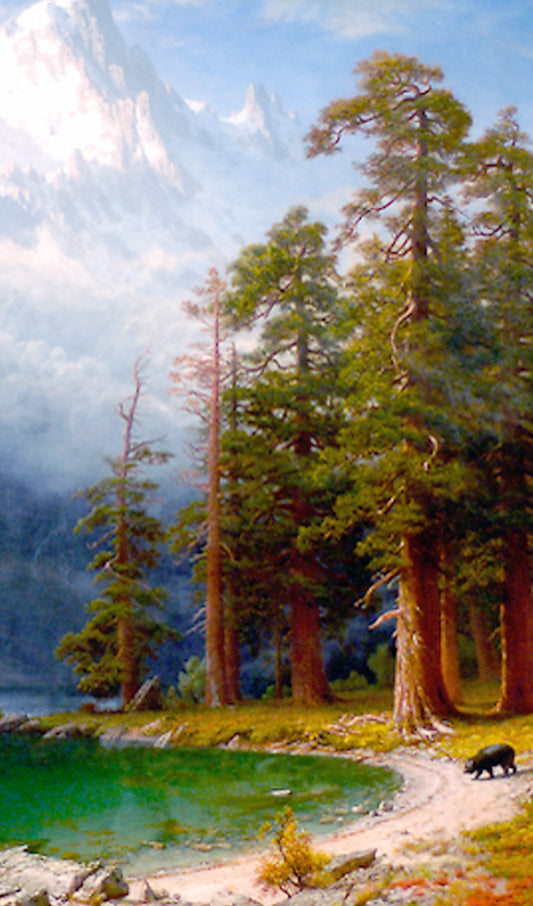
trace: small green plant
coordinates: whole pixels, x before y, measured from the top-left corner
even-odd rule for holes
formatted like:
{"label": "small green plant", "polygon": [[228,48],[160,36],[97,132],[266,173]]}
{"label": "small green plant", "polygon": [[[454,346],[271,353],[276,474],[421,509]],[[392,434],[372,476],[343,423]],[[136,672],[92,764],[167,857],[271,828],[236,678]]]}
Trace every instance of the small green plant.
{"label": "small green plant", "polygon": [[394,684],[395,670],[395,659],[388,645],[384,643],[378,646],[374,654],[368,660],[368,665],[372,671],[376,674],[378,686],[384,688],[392,688]]}
{"label": "small green plant", "polygon": [[356,671],[352,671],[348,677],[344,679],[338,679],[331,682],[330,687],[332,691],[338,693],[349,692],[353,692],[366,689],[368,686],[368,682],[365,677]]}
{"label": "small green plant", "polygon": [[[291,809],[287,807],[278,819],[278,825],[273,837],[271,851],[261,860],[257,878],[267,888],[279,888],[287,897],[306,888],[326,886],[329,881],[329,875],[325,869],[331,859],[326,854],[313,849],[310,836],[305,832],[298,829],[297,822]],[[270,830],[268,823],[263,829],[262,833]]]}
{"label": "small green plant", "polygon": [[202,701],[205,693],[206,671],[205,660],[199,658],[193,655],[185,662],[185,670],[179,674],[178,681],[178,687],[180,695],[186,704],[194,704]]}

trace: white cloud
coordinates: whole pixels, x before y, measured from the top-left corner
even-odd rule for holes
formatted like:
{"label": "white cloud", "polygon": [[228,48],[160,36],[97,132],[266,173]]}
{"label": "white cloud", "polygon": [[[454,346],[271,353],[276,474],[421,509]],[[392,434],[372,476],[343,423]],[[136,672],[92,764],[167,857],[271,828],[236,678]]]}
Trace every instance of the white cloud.
{"label": "white cloud", "polygon": [[375,0],[370,4],[365,0],[262,0],[264,15],[268,20],[277,21],[315,23],[343,38],[353,39],[397,30],[401,26],[403,18],[419,11],[449,8],[450,4],[449,0]]}
{"label": "white cloud", "polygon": [[129,2],[129,0],[122,0],[113,7],[114,18],[121,23],[132,21],[148,21],[160,15],[160,11],[166,7],[174,6],[181,7],[189,6],[199,8],[211,4],[214,0],[135,0],[135,2]]}

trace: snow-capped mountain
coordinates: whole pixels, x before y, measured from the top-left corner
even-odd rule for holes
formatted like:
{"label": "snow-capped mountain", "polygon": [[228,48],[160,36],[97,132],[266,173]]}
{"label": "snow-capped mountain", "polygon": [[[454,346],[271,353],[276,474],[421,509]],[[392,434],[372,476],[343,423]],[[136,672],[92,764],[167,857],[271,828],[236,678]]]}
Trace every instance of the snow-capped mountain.
{"label": "snow-capped mountain", "polygon": [[243,110],[223,119],[201,103],[187,102],[163,82],[142,50],[125,45],[106,0],[42,0],[7,23],[0,32],[0,410],[0,469],[20,476],[33,475],[38,483],[68,490],[101,472],[102,458],[119,450],[121,425],[116,415],[117,403],[130,392],[133,361],[149,345],[152,353],[143,413],[147,436],[168,435],[167,446],[179,454],[181,411],[168,394],[168,374],[175,356],[182,353],[197,328],[185,320],[179,306],[212,265],[223,269],[245,243],[263,240],[265,231],[293,205],[319,192],[316,166],[303,162],[302,125],[260,86],[249,87]]}

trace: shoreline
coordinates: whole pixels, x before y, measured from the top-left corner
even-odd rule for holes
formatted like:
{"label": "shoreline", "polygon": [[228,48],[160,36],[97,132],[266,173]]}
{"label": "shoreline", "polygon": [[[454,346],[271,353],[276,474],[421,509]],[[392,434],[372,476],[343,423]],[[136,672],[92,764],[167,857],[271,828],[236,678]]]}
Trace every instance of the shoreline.
{"label": "shoreline", "polygon": [[[463,832],[510,818],[515,814],[525,797],[533,793],[533,764],[519,764],[517,772],[507,777],[497,772],[493,779],[473,780],[472,775],[464,775],[462,763],[417,752],[402,751],[374,757],[365,754],[364,761],[395,770],[403,777],[402,786],[392,799],[391,810],[378,815],[364,816],[351,826],[314,841],[317,848],[331,856],[344,855],[357,851],[375,849],[378,859],[385,860],[392,866],[408,866],[429,857],[416,851],[416,844],[424,844],[423,849],[438,842],[451,849],[454,839]],[[179,895],[189,901],[208,903],[222,893],[247,896],[267,906],[281,899],[279,891],[266,892],[256,880],[257,867],[266,849],[238,859],[197,868],[168,870],[138,877],[126,877],[130,888],[130,899],[138,901],[144,896],[147,881],[154,894]]]}

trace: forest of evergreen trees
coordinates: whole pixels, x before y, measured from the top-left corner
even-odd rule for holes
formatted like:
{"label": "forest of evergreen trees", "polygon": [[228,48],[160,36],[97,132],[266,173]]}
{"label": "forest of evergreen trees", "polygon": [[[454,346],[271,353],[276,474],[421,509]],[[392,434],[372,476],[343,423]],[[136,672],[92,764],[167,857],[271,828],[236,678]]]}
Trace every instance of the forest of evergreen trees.
{"label": "forest of evergreen trees", "polygon": [[[443,73],[412,58],[379,52],[356,67],[357,94],[325,107],[307,138],[308,155],[352,152],[358,172],[354,193],[333,236],[302,207],[293,207],[260,243],[244,248],[223,277],[212,271],[188,311],[208,326],[209,347],[176,361],[172,380],[177,394],[189,387],[188,403],[205,422],[205,495],[180,513],[169,534],[173,549],[194,556],[199,587],[205,590],[207,703],[220,706],[238,701],[240,645],[274,648],[279,667],[275,691],[281,695],[283,659],[288,651],[292,700],[303,705],[332,699],[322,648],[326,633],[341,628],[359,608],[380,611],[383,592],[396,602],[388,616],[396,619],[395,723],[405,732],[434,725],[460,708],[458,631],[472,634],[481,676],[500,675],[499,712],[533,712],[533,616],[529,546],[531,521],[533,314],[533,153],[513,109],[504,110],[493,127],[475,139],[469,111],[443,85]],[[131,665],[142,661],[154,640],[145,617],[150,605],[163,599],[146,581],[161,540],[158,527],[144,516],[151,489],[139,471],[157,455],[148,445],[126,443],[108,484],[88,495],[93,509],[85,528],[104,526],[105,550],[95,561],[104,590],[93,606],[92,631],[72,637],[61,649],[89,676],[95,663],[105,664],[110,685],[121,684],[126,704],[141,678]]]}

